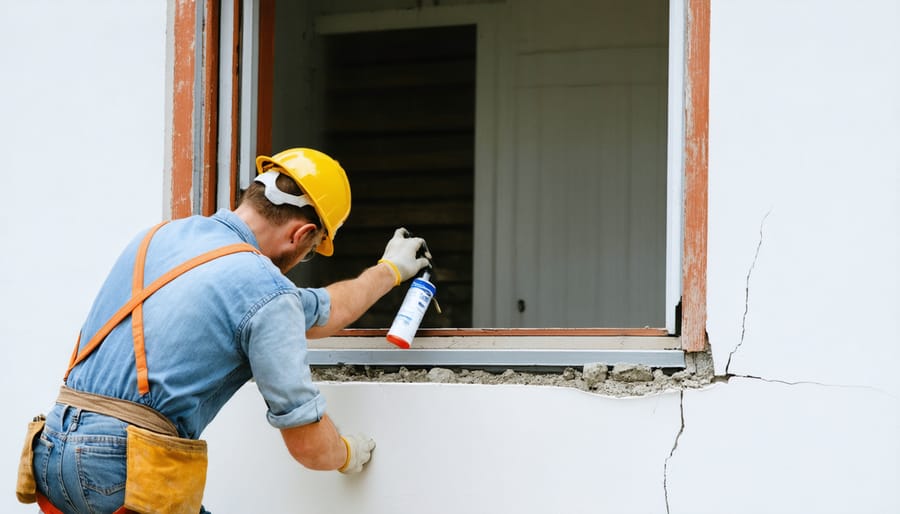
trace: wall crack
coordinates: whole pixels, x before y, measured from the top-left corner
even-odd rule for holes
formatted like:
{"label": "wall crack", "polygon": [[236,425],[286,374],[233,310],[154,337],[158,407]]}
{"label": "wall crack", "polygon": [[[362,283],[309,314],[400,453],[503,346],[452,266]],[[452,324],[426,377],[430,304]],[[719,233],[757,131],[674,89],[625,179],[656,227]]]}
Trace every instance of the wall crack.
{"label": "wall crack", "polygon": [[[891,398],[900,399],[899,397],[889,392],[872,386],[849,384],[831,384],[813,381],[792,381],[768,378],[750,375],[729,374],[723,377],[726,384],[730,378],[740,378],[763,381],[765,382],[782,384],[790,386],[805,385],[811,385],[823,387],[864,390],[875,392],[885,395]],[[718,379],[721,377],[715,377]]]}
{"label": "wall crack", "polygon": [[666,513],[670,514],[668,483],[668,465],[677,448],[685,427],[684,414],[684,391],[680,391],[680,428],[674,440],[671,450],[664,463],[664,478],[663,482]]}
{"label": "wall crack", "polygon": [[771,208],[763,217],[760,223],[759,234],[759,238],[755,253],[746,277],[745,286],[745,307],[742,319],[740,340],[733,350],[729,354],[726,365],[725,370],[726,375],[729,374],[730,365],[735,354],[744,343],[746,331],[746,323],[749,310],[749,293],[750,283],[753,271],[757,263],[763,241],[763,230],[766,220],[773,210]]}

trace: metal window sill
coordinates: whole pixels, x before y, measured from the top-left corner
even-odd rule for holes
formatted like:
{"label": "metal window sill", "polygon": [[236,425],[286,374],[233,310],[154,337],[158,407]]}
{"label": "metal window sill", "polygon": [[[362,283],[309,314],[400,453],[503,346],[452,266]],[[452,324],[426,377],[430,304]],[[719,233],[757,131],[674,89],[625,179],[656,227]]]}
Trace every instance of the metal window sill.
{"label": "metal window sill", "polygon": [[603,362],[609,365],[622,364],[637,364],[663,368],[685,368],[685,360],[679,337],[608,336],[482,336],[416,337],[410,350],[397,348],[380,336],[341,336],[309,341],[309,364],[315,366],[352,365],[429,367],[506,368],[579,367],[589,363]]}

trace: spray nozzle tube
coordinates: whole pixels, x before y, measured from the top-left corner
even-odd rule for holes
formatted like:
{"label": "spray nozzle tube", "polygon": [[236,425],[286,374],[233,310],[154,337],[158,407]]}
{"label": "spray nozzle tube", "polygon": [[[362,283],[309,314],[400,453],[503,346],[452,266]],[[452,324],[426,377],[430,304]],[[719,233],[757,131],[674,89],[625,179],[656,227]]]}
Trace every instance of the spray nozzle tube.
{"label": "spray nozzle tube", "polygon": [[[420,250],[421,255],[428,255],[429,265],[423,270],[421,278],[424,280],[429,281],[431,277],[434,273],[434,268],[433,257],[428,247],[427,242],[423,241],[423,245],[421,251]],[[438,314],[442,314],[442,311],[436,297],[432,297],[432,301]],[[410,232],[409,234],[410,238],[412,235]]]}
{"label": "spray nozzle tube", "polygon": [[[442,314],[442,311],[438,302],[435,296],[432,296],[432,301],[438,314]],[[422,278],[427,281],[430,277],[430,273],[426,272],[425,271]]]}

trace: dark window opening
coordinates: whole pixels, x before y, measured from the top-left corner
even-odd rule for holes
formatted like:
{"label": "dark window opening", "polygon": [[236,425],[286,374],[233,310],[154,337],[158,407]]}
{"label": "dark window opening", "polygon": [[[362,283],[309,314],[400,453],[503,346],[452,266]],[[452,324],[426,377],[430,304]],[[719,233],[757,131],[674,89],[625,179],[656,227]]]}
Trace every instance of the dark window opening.
{"label": "dark window opening", "polygon": [[[456,26],[329,35],[322,37],[322,149],[339,160],[349,175],[353,197],[352,212],[338,235],[334,256],[312,260],[304,285],[321,286],[356,275],[376,259],[396,227],[403,226],[427,240],[436,264],[434,279],[443,315],[430,308],[421,327],[467,327],[472,325],[472,277],[476,26]],[[405,284],[394,289],[365,314],[352,328],[388,328],[408,288]]]}

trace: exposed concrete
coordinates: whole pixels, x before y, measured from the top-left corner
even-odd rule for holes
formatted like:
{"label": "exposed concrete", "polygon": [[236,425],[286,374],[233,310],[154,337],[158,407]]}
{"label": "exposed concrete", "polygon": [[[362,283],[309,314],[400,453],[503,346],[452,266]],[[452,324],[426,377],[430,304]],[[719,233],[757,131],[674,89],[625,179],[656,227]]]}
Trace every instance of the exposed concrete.
{"label": "exposed concrete", "polygon": [[452,383],[456,381],[456,378],[454,374],[451,370],[443,368],[432,368],[427,374],[426,378],[431,382],[444,383]]}
{"label": "exposed concrete", "polygon": [[586,384],[590,388],[595,388],[607,379],[607,371],[608,369],[606,365],[601,363],[592,363],[584,366],[583,368],[582,377]]}
{"label": "exposed concrete", "polygon": [[628,364],[618,364],[613,367],[611,375],[611,379],[623,382],[646,382],[654,380],[654,372],[649,366]]}
{"label": "exposed concrete", "polygon": [[476,369],[451,369],[438,367],[418,369],[343,365],[343,366],[313,368],[313,380],[327,382],[385,382],[418,383],[423,382],[469,384],[514,384],[570,387],[603,395],[619,397],[650,395],[668,390],[679,390],[702,387],[713,382],[713,366],[711,357],[707,352],[686,355],[686,366],[685,370],[653,369],[646,366],[615,365],[610,373],[607,363],[594,363],[586,365],[583,369],[572,368],[551,372],[519,371],[510,369],[499,372]]}

